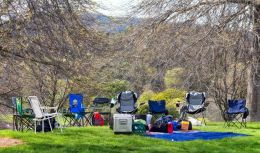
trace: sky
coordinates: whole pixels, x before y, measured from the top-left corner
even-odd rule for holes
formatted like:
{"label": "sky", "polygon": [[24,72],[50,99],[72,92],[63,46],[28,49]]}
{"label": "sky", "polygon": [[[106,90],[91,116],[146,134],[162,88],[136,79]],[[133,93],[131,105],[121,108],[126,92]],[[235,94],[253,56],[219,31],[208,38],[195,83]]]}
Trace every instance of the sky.
{"label": "sky", "polygon": [[98,11],[106,15],[111,16],[125,16],[129,13],[131,6],[135,5],[137,0],[94,0],[103,8],[99,9],[98,10]]}

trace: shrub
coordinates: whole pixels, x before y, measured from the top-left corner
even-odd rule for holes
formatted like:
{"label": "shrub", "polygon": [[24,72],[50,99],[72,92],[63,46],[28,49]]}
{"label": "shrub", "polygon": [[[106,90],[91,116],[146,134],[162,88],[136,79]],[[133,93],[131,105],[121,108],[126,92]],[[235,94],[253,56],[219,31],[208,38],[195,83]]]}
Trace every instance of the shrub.
{"label": "shrub", "polygon": [[102,85],[102,91],[103,95],[108,97],[111,98],[115,96],[116,96],[116,94],[120,93],[118,92],[129,90],[130,84],[128,81],[122,80],[114,80],[116,81],[106,83]]}

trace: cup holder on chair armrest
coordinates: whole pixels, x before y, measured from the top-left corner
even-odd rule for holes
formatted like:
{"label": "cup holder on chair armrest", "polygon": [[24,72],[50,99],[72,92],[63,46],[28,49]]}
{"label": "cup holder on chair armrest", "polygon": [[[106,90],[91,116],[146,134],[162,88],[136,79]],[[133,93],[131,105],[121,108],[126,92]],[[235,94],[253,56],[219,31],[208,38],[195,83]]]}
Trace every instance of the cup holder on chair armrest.
{"label": "cup holder on chair armrest", "polygon": [[206,102],[205,101],[204,107],[208,107],[210,103]]}

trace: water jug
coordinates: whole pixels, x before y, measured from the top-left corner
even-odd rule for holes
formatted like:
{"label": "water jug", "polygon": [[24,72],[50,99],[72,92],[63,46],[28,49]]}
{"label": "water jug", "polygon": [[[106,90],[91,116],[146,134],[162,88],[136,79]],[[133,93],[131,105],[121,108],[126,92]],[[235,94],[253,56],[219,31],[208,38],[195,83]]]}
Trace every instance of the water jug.
{"label": "water jug", "polygon": [[167,127],[168,133],[172,133],[173,131],[173,123],[172,122],[168,122],[168,123]]}

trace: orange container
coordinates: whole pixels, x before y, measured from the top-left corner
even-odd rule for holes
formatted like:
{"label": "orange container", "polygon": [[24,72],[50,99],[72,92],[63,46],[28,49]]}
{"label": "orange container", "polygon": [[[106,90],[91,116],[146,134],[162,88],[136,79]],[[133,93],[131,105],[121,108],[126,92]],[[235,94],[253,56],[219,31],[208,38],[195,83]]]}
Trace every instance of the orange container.
{"label": "orange container", "polygon": [[189,127],[189,122],[187,121],[182,121],[181,124],[181,130],[186,131],[188,131]]}

